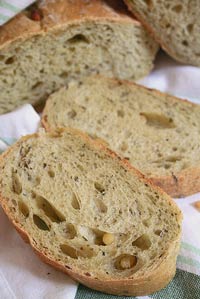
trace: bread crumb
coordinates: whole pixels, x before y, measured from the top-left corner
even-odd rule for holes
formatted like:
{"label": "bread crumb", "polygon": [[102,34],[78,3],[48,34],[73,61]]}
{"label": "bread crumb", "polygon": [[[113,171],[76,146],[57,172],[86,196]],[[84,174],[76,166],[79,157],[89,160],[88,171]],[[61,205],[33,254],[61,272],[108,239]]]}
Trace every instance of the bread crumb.
{"label": "bread crumb", "polygon": [[200,200],[197,201],[192,204],[196,210],[200,212]]}

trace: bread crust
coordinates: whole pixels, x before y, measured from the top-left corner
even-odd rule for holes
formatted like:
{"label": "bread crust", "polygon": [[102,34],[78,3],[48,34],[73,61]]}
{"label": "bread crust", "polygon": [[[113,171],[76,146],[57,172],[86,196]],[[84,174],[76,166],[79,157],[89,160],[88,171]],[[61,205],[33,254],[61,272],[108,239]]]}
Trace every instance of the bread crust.
{"label": "bread crust", "polygon": [[[80,269],[72,268],[67,265],[60,262],[57,262],[50,257],[47,252],[41,252],[37,247],[36,241],[23,229],[19,222],[16,221],[12,215],[12,213],[8,208],[6,204],[6,200],[0,192],[0,202],[5,212],[10,220],[25,242],[29,242],[36,253],[45,263],[49,264],[67,274],[75,280],[91,288],[114,295],[140,296],[149,294],[159,290],[167,285],[174,276],[176,269],[176,258],[179,250],[180,236],[181,232],[174,241],[173,240],[168,249],[160,258],[158,263],[146,273],[134,279],[100,279],[91,276],[91,273],[80,271]],[[143,182],[148,184],[162,196],[165,196],[171,206],[176,210],[178,223],[181,224],[182,214],[175,203],[163,190],[158,187],[153,185],[151,181],[145,178],[138,170],[133,167],[124,159],[120,157],[114,152],[106,147],[101,142],[91,139],[88,135],[78,130],[69,128],[61,129],[49,132],[49,134],[55,136],[55,134],[62,134],[63,131],[67,131],[80,136],[84,141],[94,148],[104,152],[114,159],[117,159],[119,163],[129,171],[137,175]],[[37,137],[40,133],[36,133],[21,138],[15,145],[11,147],[4,153],[0,156],[0,168],[5,157],[19,145],[22,141],[33,137]]]}
{"label": "bread crust", "polygon": [[195,66],[200,66],[200,65],[190,59],[187,61],[183,58],[179,57],[176,52],[177,51],[173,51],[173,49],[169,47],[169,44],[164,41],[156,32],[152,27],[146,20],[146,19],[141,16],[142,15],[137,12],[136,12],[130,0],[124,0],[129,10],[143,25],[150,34],[154,40],[158,42],[158,43],[164,51],[165,51],[173,58],[179,62],[184,63],[188,63]]}
{"label": "bread crust", "polygon": [[92,21],[99,22],[103,22],[107,21],[112,22],[133,24],[136,26],[142,27],[142,25],[133,17],[122,3],[111,0],[90,0],[86,2],[81,0],[77,0],[73,2],[73,6],[70,0],[60,0],[51,2],[47,0],[37,5],[37,8],[41,16],[41,21],[36,21],[32,20],[28,12],[22,12],[0,28],[0,50],[8,46],[13,42],[18,40],[22,41],[36,35],[41,35],[45,34],[49,31],[63,30],[70,25],[78,25],[82,23]]}
{"label": "bread crust", "polygon": [[[171,175],[159,176],[153,176],[148,177],[153,183],[158,186],[171,196],[178,198],[187,196],[195,193],[200,192],[200,167],[191,167],[181,171],[177,173],[171,173]],[[47,112],[48,110],[48,99],[47,99],[42,115],[41,121],[41,125],[45,128],[46,131],[50,131],[51,128],[48,122]],[[132,86],[137,86],[136,83],[125,80],[121,80],[117,79],[107,78],[108,81],[119,85],[124,84]],[[170,96],[170,101],[180,101],[184,102],[188,104],[192,107],[198,105],[185,99],[180,99],[174,96],[165,93],[166,96]],[[155,89],[147,88],[143,86],[140,86],[141,89],[152,91],[159,96],[162,96],[165,94]],[[101,75],[94,76],[98,79],[103,78]],[[106,141],[105,142],[106,145]]]}

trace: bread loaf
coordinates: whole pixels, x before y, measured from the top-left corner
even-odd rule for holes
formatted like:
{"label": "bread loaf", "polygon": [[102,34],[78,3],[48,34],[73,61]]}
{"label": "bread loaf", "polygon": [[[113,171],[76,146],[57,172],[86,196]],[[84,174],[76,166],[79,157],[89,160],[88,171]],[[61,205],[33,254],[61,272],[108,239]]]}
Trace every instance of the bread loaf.
{"label": "bread loaf", "polygon": [[3,208],[15,227],[27,242],[29,242],[39,256],[46,262],[68,274],[73,278],[89,287],[108,293],[120,295],[142,295],[151,293],[164,287],[174,276],[180,240],[181,212],[169,196],[146,180],[139,172],[131,167],[127,161],[120,158],[114,153],[99,143],[76,131],[68,129],[45,133],[40,133],[23,138],[1,156],[0,165],[0,201]]}
{"label": "bread loaf", "polygon": [[200,66],[200,46],[199,39],[200,21],[199,17],[200,5],[200,0],[195,0],[191,1],[185,0],[181,1],[177,0],[173,1],[167,0],[125,0],[129,8],[133,13],[136,16],[155,38],[166,52],[175,59],[183,63],[198,66]]}
{"label": "bread loaf", "polygon": [[74,127],[86,131],[94,137],[99,137],[108,143],[111,148],[129,160],[132,165],[139,169],[169,194],[175,197],[185,196],[200,191],[200,161],[199,154],[200,144],[199,140],[200,128],[200,106],[154,90],[147,89],[141,86],[123,81],[114,80],[100,77],[91,77],[84,80],[71,84],[50,96],[46,104],[42,119],[42,123],[47,130],[57,127]]}
{"label": "bread loaf", "polygon": [[98,0],[92,1],[73,0],[59,0],[55,1],[45,0],[37,2],[33,7],[28,9],[0,28],[0,88],[1,92],[0,103],[0,114],[11,110],[27,102],[34,104],[46,99],[47,95],[51,93],[68,82],[90,74],[103,74],[107,76],[135,80],[148,74],[153,66],[153,61],[158,48],[157,44],[149,35],[140,23],[131,17],[122,1]]}

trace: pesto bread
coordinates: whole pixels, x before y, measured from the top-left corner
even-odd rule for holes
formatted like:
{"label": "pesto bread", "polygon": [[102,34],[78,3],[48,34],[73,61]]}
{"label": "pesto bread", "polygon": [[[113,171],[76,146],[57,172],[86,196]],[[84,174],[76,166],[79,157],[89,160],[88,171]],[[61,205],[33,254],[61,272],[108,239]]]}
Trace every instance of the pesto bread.
{"label": "pesto bread", "polygon": [[57,127],[72,127],[80,129],[100,138],[106,141],[112,149],[129,160],[132,165],[139,169],[153,181],[169,194],[175,197],[185,196],[200,191],[200,159],[199,155],[200,143],[199,139],[200,129],[200,106],[157,91],[148,89],[142,86],[123,81],[97,77],[90,77],[75,83],[69,84],[69,86],[58,91],[50,96],[46,104],[42,118],[42,124],[48,130]]}
{"label": "pesto bread", "polygon": [[174,276],[176,265],[176,259],[179,248],[181,228],[181,212],[171,198],[160,189],[154,186],[136,170],[110,150],[83,134],[71,129],[62,129],[48,133],[40,133],[24,137],[1,156],[0,165],[0,203],[13,224],[25,240],[29,242],[38,255],[46,262],[66,273],[76,280],[94,289],[113,294],[122,295],[142,295],[154,292],[164,287]]}
{"label": "pesto bread", "polygon": [[38,2],[6,24],[0,28],[0,88],[1,92],[0,103],[0,114],[11,110],[27,102],[34,104],[46,99],[47,95],[69,82],[90,74],[103,74],[107,76],[135,80],[148,74],[153,66],[153,61],[159,45],[151,38],[142,25],[131,16],[123,2],[119,1],[98,0],[94,1],[70,0],[60,0],[56,1],[44,0]]}
{"label": "pesto bread", "polygon": [[136,16],[155,38],[166,52],[175,59],[183,63],[198,66],[200,66],[200,44],[199,40],[200,22],[199,16],[200,6],[200,0],[195,0],[191,1],[187,0],[182,1],[178,0],[173,1],[169,0],[124,0],[127,4],[129,8],[133,13]]}

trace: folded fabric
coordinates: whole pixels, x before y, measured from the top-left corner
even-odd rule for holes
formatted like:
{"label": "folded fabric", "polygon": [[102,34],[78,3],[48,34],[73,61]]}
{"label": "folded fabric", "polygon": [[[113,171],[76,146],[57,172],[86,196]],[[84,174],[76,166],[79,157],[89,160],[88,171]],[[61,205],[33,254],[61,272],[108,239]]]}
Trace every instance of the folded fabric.
{"label": "folded fabric", "polygon": [[154,88],[159,90],[185,99],[189,99],[194,102],[200,103],[200,89],[199,85],[200,79],[200,68],[198,67],[184,65],[175,61],[162,51],[161,50],[157,58],[155,68],[151,74],[143,79],[139,81],[139,83],[146,86],[150,88]]}
{"label": "folded fabric", "polygon": [[28,6],[32,4],[36,0],[11,0],[13,1],[5,0],[0,0],[0,26],[7,22],[8,21],[17,14]]}

